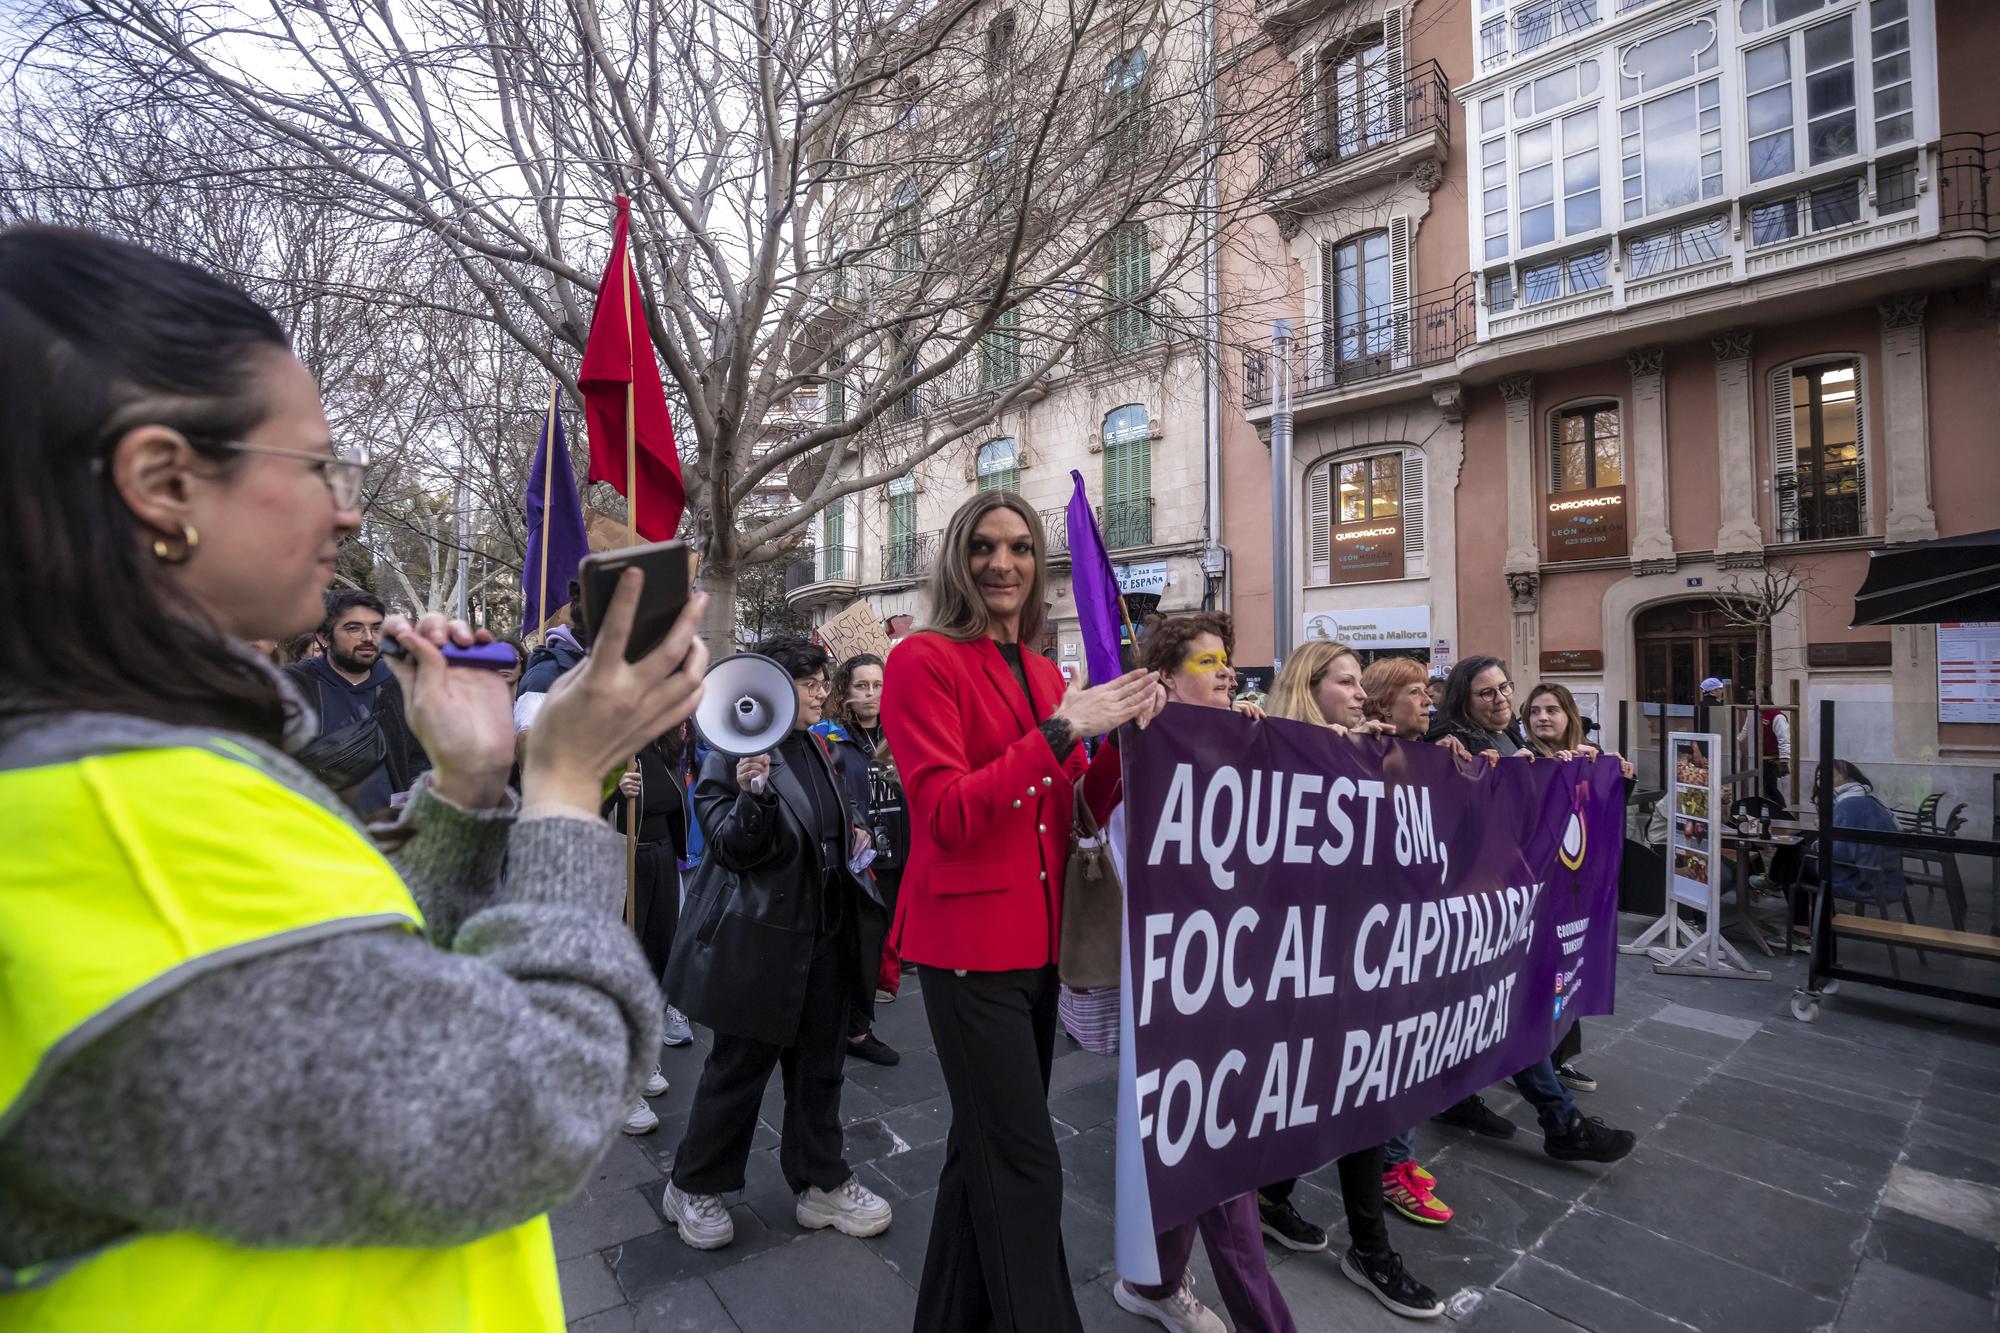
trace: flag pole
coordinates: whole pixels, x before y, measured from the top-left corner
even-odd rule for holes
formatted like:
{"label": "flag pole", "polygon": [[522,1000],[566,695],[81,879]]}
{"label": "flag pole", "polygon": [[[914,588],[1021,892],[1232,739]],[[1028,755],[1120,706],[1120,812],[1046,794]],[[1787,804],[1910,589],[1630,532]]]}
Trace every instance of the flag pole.
{"label": "flag pole", "polygon": [[624,300],[628,353],[625,424],[626,428],[626,465],[628,513],[628,541],[634,545],[639,544],[636,523],[637,501],[636,452],[636,399],[635,386],[637,353],[634,341],[633,316],[631,293],[636,281],[632,261],[629,216],[628,212],[625,246]]}
{"label": "flag pole", "polygon": [[[635,283],[631,251],[629,209],[626,215],[626,232],[622,281],[627,338],[628,362],[625,411],[628,543],[637,546],[636,403],[635,385],[637,353],[633,335],[632,289]],[[639,816],[639,801],[628,797],[626,804],[626,859],[627,879],[625,909],[625,924],[636,931],[636,833]]]}
{"label": "flag pole", "polygon": [[538,616],[537,634],[543,633],[550,619],[548,570],[555,440],[555,418],[557,403],[558,383],[551,377],[548,408],[545,417],[545,434],[547,442],[547,455],[545,459],[544,502],[540,538],[540,599],[537,604]]}

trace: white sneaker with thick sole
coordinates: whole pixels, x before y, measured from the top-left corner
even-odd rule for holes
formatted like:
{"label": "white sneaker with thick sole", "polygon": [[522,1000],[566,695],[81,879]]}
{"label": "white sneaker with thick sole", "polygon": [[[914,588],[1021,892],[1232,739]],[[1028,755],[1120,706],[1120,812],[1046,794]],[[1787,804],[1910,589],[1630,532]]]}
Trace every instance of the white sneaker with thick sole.
{"label": "white sneaker with thick sole", "polygon": [[693,1037],[689,1020],[675,1007],[668,1005],[664,1010],[662,1037],[663,1044],[669,1047],[682,1047],[692,1043]]}
{"label": "white sneaker with thick sole", "polygon": [[670,1086],[668,1081],[661,1071],[660,1067],[656,1064],[647,1077],[643,1090],[646,1097],[657,1097],[665,1094]]}
{"label": "white sneaker with thick sole", "polygon": [[889,1204],[850,1176],[843,1184],[829,1192],[812,1186],[800,1195],[795,1213],[798,1224],[806,1229],[820,1229],[830,1226],[850,1237],[865,1238],[879,1235],[890,1226],[893,1214]]}
{"label": "white sneaker with thick sole", "polygon": [[879,1005],[885,1005],[894,1003],[897,997],[895,993],[883,988],[878,987],[874,994],[875,1003]]}
{"label": "white sneaker with thick sole", "polygon": [[1186,1274],[1178,1291],[1157,1300],[1141,1295],[1123,1279],[1115,1284],[1113,1293],[1116,1303],[1126,1311],[1151,1319],[1176,1333],[1227,1333],[1227,1327],[1218,1315],[1194,1297],[1192,1274]]}
{"label": "white sneaker with thick sole", "polygon": [[720,1196],[688,1194],[670,1182],[666,1188],[662,1202],[662,1212],[676,1227],[681,1240],[689,1247],[700,1250],[713,1250],[729,1245],[734,1239],[733,1222]]}
{"label": "white sneaker with thick sole", "polygon": [[658,1116],[642,1098],[636,1104],[621,1125],[622,1132],[631,1135],[640,1135],[656,1130],[660,1122]]}

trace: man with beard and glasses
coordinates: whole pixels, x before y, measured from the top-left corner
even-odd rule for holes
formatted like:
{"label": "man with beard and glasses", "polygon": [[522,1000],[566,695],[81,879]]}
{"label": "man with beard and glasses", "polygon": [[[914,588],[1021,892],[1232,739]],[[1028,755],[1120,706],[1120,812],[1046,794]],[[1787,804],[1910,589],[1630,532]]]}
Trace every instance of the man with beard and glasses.
{"label": "man with beard and glasses", "polygon": [[318,739],[373,719],[384,737],[384,759],[367,776],[341,793],[350,806],[365,817],[387,810],[432,765],[407,724],[401,690],[381,656],[381,632],[385,617],[385,604],[368,592],[349,588],[330,590],[325,596],[326,613],[316,636],[324,652],[286,667],[318,714]]}

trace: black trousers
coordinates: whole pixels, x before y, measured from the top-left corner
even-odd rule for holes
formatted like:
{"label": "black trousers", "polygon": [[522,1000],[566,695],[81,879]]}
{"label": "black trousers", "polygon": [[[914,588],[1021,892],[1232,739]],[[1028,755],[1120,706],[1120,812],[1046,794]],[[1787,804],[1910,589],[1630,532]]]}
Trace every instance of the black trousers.
{"label": "black trousers", "polygon": [[799,1028],[791,1045],[780,1046],[717,1031],[704,1065],[685,1135],[675,1155],[672,1182],[689,1194],[718,1194],[741,1189],[762,1098],[774,1065],[782,1071],[785,1105],[778,1164],[794,1194],[812,1186],[831,1191],[853,1174],[846,1163],[839,1113],[845,1057],[845,1030],[854,945],[851,926],[816,942]]}
{"label": "black trousers", "polygon": [[[1350,1237],[1355,1249],[1364,1257],[1376,1258],[1393,1251],[1386,1225],[1382,1176],[1385,1169],[1383,1148],[1377,1145],[1337,1158],[1336,1164]],[[1290,1197],[1297,1182],[1292,1178],[1260,1188],[1259,1195],[1275,1203],[1283,1202]]]}
{"label": "black trousers", "polygon": [[1554,1064],[1559,1068],[1574,1059],[1581,1053],[1583,1046],[1581,1028],[1581,1019],[1574,1022],[1557,1045],[1551,1057]]}
{"label": "black trousers", "polygon": [[680,879],[674,845],[668,840],[650,843],[642,842],[636,847],[634,889],[634,930],[657,982],[663,975],[676,936],[680,907]]}
{"label": "black trousers", "polygon": [[871,911],[862,913],[858,932],[861,986],[850,1009],[848,1036],[857,1038],[870,1031],[874,1020],[874,994],[880,976],[882,955],[890,924],[893,920],[901,871],[878,873],[875,881],[886,911],[879,915]]}
{"label": "black trousers", "polygon": [[1055,968],[963,973],[926,966],[921,976],[925,1007],[954,1111],[914,1319],[917,1333],[1082,1333],[1061,1237],[1062,1165],[1047,1110],[1047,1092],[1054,1042],[1058,988]]}

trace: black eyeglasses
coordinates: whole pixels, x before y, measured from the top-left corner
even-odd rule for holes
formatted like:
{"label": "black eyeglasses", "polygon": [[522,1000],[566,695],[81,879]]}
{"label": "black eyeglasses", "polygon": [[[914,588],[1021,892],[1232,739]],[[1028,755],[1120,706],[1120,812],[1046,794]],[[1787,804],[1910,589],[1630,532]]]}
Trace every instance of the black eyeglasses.
{"label": "black eyeglasses", "polygon": [[1487,703],[1493,703],[1504,697],[1511,697],[1515,690],[1515,683],[1508,679],[1497,686],[1483,688],[1473,692],[1476,698]]}

